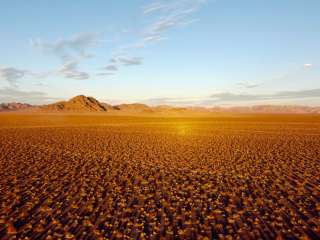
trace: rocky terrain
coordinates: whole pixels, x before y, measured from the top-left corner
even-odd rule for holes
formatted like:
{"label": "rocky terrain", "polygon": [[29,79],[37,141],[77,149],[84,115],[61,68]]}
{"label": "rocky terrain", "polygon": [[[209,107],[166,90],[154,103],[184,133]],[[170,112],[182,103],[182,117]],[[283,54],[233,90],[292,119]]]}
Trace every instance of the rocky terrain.
{"label": "rocky terrain", "polygon": [[155,118],[100,115],[95,114],[69,115],[49,114],[0,114],[0,239],[167,239],[171,240],[198,239],[245,239],[249,240],[300,239],[320,239],[320,181],[320,116],[288,115],[215,117],[207,118]]}

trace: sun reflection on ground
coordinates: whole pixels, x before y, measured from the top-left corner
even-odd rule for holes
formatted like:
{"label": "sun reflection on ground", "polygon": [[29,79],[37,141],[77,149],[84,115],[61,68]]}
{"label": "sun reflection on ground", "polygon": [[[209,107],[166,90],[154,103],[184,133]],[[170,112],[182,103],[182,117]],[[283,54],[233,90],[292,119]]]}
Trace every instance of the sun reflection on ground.
{"label": "sun reflection on ground", "polygon": [[186,136],[190,134],[191,130],[191,126],[184,124],[180,124],[176,126],[176,131],[178,136]]}

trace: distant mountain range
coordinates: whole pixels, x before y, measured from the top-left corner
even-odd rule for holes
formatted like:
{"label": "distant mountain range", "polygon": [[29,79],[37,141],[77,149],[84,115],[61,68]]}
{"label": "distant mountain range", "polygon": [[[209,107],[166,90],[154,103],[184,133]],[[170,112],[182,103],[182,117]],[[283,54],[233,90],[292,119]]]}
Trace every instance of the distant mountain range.
{"label": "distant mountain range", "polygon": [[38,111],[45,112],[102,112],[125,113],[153,113],[169,111],[176,111],[182,108],[170,107],[163,108],[159,107],[153,107],[143,104],[138,103],[128,104],[112,105],[105,103],[100,102],[92,97],[88,97],[83,95],[79,95],[67,101],[63,101],[47,105],[39,106],[33,109]]}
{"label": "distant mountain range", "polygon": [[150,106],[138,103],[130,104],[111,105],[106,103],[100,102],[93,97],[89,97],[82,95],[74,97],[67,101],[62,101],[47,105],[36,106],[23,103],[6,103],[0,104],[0,111],[4,112],[11,111],[21,111],[44,112],[75,112],[79,113],[94,112],[100,112],[125,113],[130,114],[141,113],[145,114],[150,113],[161,113],[165,114],[174,113],[210,113],[217,112],[240,113],[272,113],[305,114],[320,114],[320,107],[294,106],[261,105],[248,107],[228,107],[230,108],[218,107],[207,108],[201,107],[187,107],[157,106]]}
{"label": "distant mountain range", "polygon": [[32,108],[32,105],[23,103],[3,103],[1,104],[0,105],[0,111],[13,111],[22,110],[30,108]]}

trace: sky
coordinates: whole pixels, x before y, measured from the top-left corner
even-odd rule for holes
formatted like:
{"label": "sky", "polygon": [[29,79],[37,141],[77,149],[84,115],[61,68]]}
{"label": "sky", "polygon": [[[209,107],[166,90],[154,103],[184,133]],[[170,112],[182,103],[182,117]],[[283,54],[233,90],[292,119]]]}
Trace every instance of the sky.
{"label": "sky", "polygon": [[120,103],[140,102],[152,105],[211,106],[257,105],[264,104],[299,105],[320,106],[320,0],[139,0],[52,0],[2,0],[0,6],[0,102],[24,102],[34,104],[45,104],[82,94],[95,97],[99,100],[115,104]]}

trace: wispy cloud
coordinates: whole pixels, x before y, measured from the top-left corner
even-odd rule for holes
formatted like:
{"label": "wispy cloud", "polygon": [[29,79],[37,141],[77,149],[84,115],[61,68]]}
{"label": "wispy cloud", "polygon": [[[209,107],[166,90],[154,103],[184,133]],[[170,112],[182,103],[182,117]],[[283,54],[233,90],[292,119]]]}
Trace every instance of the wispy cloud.
{"label": "wispy cloud", "polygon": [[174,97],[165,97],[161,98],[153,98],[142,101],[142,102],[146,104],[158,106],[160,105],[179,106],[195,106],[200,105],[200,104],[203,100],[203,98],[187,97],[180,98],[178,97],[172,98]]}
{"label": "wispy cloud", "polygon": [[17,81],[22,78],[26,75],[30,73],[29,71],[24,70],[12,67],[1,67],[0,65],[0,79],[1,79],[5,80],[8,84],[12,86],[16,86],[17,85]]}
{"label": "wispy cloud", "polygon": [[143,40],[145,43],[156,42],[165,40],[169,39],[167,37],[163,37],[160,35],[150,35],[152,36],[147,36],[143,38]]}
{"label": "wispy cloud", "polygon": [[80,71],[76,68],[78,68],[78,62],[74,60],[73,61],[65,62],[67,63],[63,64],[62,68],[57,71],[58,75],[59,73],[61,74],[66,78],[68,78],[78,80],[84,80],[89,78],[90,77],[89,73]]}
{"label": "wispy cloud", "polygon": [[62,59],[64,62],[72,60],[76,58],[89,58],[94,56],[88,52],[89,49],[97,45],[101,40],[101,34],[97,33],[81,33],[67,39],[60,39],[56,41],[52,42],[44,41],[38,39],[36,40],[32,39],[31,44],[35,47],[46,52],[54,55]]}
{"label": "wispy cloud", "polygon": [[113,72],[99,72],[101,73],[96,73],[96,76],[112,76],[116,74]]}
{"label": "wispy cloud", "polygon": [[118,69],[119,68],[115,65],[110,64],[112,65],[107,65],[104,69],[108,71],[117,71]]}
{"label": "wispy cloud", "polygon": [[33,104],[45,103],[51,100],[56,100],[56,98],[49,97],[45,92],[37,91],[23,91],[16,88],[8,87],[4,87],[6,88],[0,88],[0,102],[27,102]]}
{"label": "wispy cloud", "polygon": [[168,38],[163,36],[168,31],[175,28],[179,26],[186,26],[192,24],[200,19],[193,19],[191,14],[198,10],[203,4],[207,2],[206,0],[177,0],[175,1],[160,1],[154,2],[148,5],[144,6],[143,11],[145,15],[156,15],[157,19],[144,29],[143,34],[145,36],[144,41],[145,44],[149,39],[156,40],[161,39]]}
{"label": "wispy cloud", "polygon": [[167,35],[168,31],[179,26],[183,27],[191,24],[199,20],[192,18],[192,13],[199,9],[207,0],[161,0],[154,1],[147,5],[143,6],[142,11],[143,22],[149,22],[149,24],[142,26],[136,31],[130,30],[122,31],[121,34],[130,34],[129,39],[135,38],[134,35],[138,33],[138,38],[134,41],[128,42],[128,44],[112,49],[114,57],[110,59],[110,64],[105,67],[100,68],[101,72],[95,73],[89,73],[80,69],[83,62],[90,58],[99,57],[92,53],[98,45],[107,42],[102,33],[92,32],[83,33],[75,35],[69,38],[62,38],[55,41],[47,41],[39,39],[31,39],[32,46],[46,53],[54,56],[61,60],[62,64],[60,68],[50,71],[51,76],[59,74],[66,78],[75,79],[88,79],[92,76],[103,76],[112,75],[119,71],[121,67],[130,66],[137,66],[143,64],[143,59],[136,54],[138,53],[131,50],[137,50],[146,46],[152,44],[168,39]]}
{"label": "wispy cloud", "polygon": [[291,102],[294,104],[298,102],[302,102],[307,99],[320,99],[320,89],[307,89],[309,90],[291,91],[283,91],[267,94],[259,94],[239,93],[225,92],[215,93],[210,96],[196,97],[171,97],[153,98],[141,101],[141,102],[152,105],[158,105],[181,106],[202,106],[210,107],[208,106],[227,105],[241,106],[244,105],[255,105],[271,103],[274,104],[274,103],[281,104],[285,102]]}
{"label": "wispy cloud", "polygon": [[180,20],[180,16],[179,15],[177,16],[168,16],[158,20],[158,21],[155,22],[145,30],[145,34],[150,37],[151,36],[158,35],[174,27],[178,24]]}
{"label": "wispy cloud", "polygon": [[[103,76],[112,75],[120,70],[121,67],[130,66],[137,66],[143,64],[143,59],[136,53],[131,51],[168,39],[167,32],[179,26],[187,26],[199,20],[200,19],[193,19],[192,14],[200,8],[207,0],[159,0],[155,1],[151,1],[151,3],[142,7],[143,19],[150,24],[141,26],[139,30],[127,30],[121,34],[137,34],[138,38],[135,42],[131,41],[126,45],[112,49],[113,53],[119,52],[110,60],[110,64],[103,68],[103,72],[93,73],[86,72],[80,69],[80,64],[90,58],[99,57],[92,53],[96,47],[108,41],[104,39],[102,32],[89,32],[77,34],[68,38],[61,38],[54,41],[48,41],[34,38],[30,40],[32,46],[46,53],[56,57],[62,61],[60,68],[56,68],[46,73],[33,74],[33,76],[39,75],[53,76],[60,75],[66,78],[80,80],[89,79],[91,75],[98,76]],[[5,73],[7,81],[14,83],[15,79],[21,78],[27,73],[23,71],[13,71],[9,73]],[[132,39],[133,35],[128,39]]]}
{"label": "wispy cloud", "polygon": [[138,31],[141,36],[135,43],[128,44],[120,48],[126,50],[144,48],[149,44],[165,40],[169,40],[167,35],[169,30],[172,30],[178,27],[184,27],[193,23],[199,21],[199,19],[192,19],[192,13],[196,12],[208,0],[179,0],[169,1],[163,0],[161,1],[154,1],[147,5],[143,6],[142,10],[144,15],[144,18],[148,20],[149,24],[143,27],[142,29]]}
{"label": "wispy cloud", "polygon": [[309,69],[313,67],[313,64],[309,63],[305,63],[303,66],[304,68]]}
{"label": "wispy cloud", "polygon": [[113,63],[106,66],[101,69],[103,71],[95,74],[97,75],[95,76],[110,76],[115,75],[118,70],[118,68],[115,63],[118,61],[115,59],[113,59],[112,62]]}
{"label": "wispy cloud", "polygon": [[260,86],[262,85],[258,83],[254,83],[246,82],[247,81],[238,83],[238,85],[244,88],[250,89],[259,87]]}
{"label": "wispy cloud", "polygon": [[148,21],[149,24],[136,31],[126,31],[126,33],[131,33],[133,32],[138,33],[139,38],[135,41],[122,46],[117,50],[121,53],[110,59],[111,64],[120,64],[123,66],[142,65],[142,58],[138,57],[122,57],[122,55],[130,55],[131,50],[136,50],[144,48],[147,46],[161,41],[168,40],[167,34],[169,30],[172,30],[178,27],[184,27],[200,20],[198,19],[193,19],[192,14],[200,8],[208,0],[176,0],[172,1],[164,0],[154,1],[142,7],[143,18]]}
{"label": "wispy cloud", "polygon": [[62,65],[59,69],[50,71],[47,75],[61,75],[65,78],[79,80],[84,80],[90,78],[90,74],[84,71],[79,71],[79,63],[89,58],[95,57],[89,51],[90,49],[97,46],[100,42],[103,42],[100,33],[82,33],[74,36],[70,38],[60,39],[54,42],[50,42],[39,40],[31,40],[31,44],[35,47],[58,58],[62,61]]}
{"label": "wispy cloud", "polygon": [[162,13],[175,11],[179,11],[183,10],[184,12],[188,12],[196,10],[201,5],[209,1],[205,0],[183,0],[167,1],[163,0],[161,1],[156,1],[152,2],[147,5],[143,6],[143,13],[146,15],[157,13]]}
{"label": "wispy cloud", "polygon": [[298,99],[313,98],[320,98],[320,89],[309,89],[311,90],[289,91],[282,91],[270,94],[253,94],[243,93],[239,94],[227,92],[216,93],[211,95],[206,101],[206,103],[214,103],[235,102],[260,101],[263,100],[275,100],[273,101],[282,100]]}
{"label": "wispy cloud", "polygon": [[147,5],[143,7],[143,12],[145,15],[150,14],[154,12],[165,10],[168,10],[171,6],[171,4],[160,2],[154,2],[152,3]]}
{"label": "wispy cloud", "polygon": [[137,65],[142,65],[143,61],[143,59],[139,57],[126,57],[122,56],[124,57],[119,57],[117,58],[117,62],[122,63],[120,64],[128,66]]}

